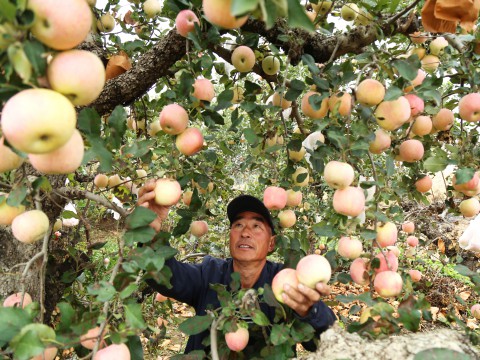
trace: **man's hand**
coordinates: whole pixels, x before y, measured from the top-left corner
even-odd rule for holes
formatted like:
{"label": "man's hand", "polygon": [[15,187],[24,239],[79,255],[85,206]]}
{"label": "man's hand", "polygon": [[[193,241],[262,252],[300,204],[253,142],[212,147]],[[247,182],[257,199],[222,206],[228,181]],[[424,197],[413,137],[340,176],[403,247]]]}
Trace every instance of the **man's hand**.
{"label": "man's hand", "polygon": [[155,193],[154,191],[157,180],[151,179],[146,182],[144,186],[139,189],[138,195],[138,199],[137,204],[144,207],[148,208],[156,213],[157,217],[150,225],[156,232],[160,231],[162,222],[168,215],[169,207],[159,205],[155,203]]}
{"label": "man's hand", "polygon": [[310,310],[313,304],[319,301],[322,296],[326,296],[330,294],[330,287],[326,284],[319,282],[316,285],[315,289],[312,289],[300,283],[296,289],[288,284],[284,285],[284,291],[282,295],[284,303],[294,310],[296,313],[302,317],[306,316]]}

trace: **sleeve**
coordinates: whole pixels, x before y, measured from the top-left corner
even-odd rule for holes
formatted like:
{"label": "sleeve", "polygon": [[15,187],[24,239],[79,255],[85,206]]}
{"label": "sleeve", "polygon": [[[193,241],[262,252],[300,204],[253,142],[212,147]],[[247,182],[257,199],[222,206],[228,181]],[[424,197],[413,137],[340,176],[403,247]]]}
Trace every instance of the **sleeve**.
{"label": "sleeve", "polygon": [[167,288],[166,286],[158,284],[154,279],[146,279],[147,284],[156,291],[160,292],[164,296],[170,297],[194,307],[196,306],[196,302],[200,297],[203,287],[202,272],[202,266],[199,264],[182,263],[173,258],[167,260],[165,264],[170,267],[172,273],[171,282],[172,288]]}
{"label": "sleeve", "polygon": [[[295,315],[299,320],[304,321],[310,324],[315,330],[315,338],[318,339],[321,333],[325,331],[336,321],[336,317],[332,310],[321,300],[313,305],[309,313],[305,317],[301,317],[295,313]],[[314,340],[310,340],[310,341],[302,343],[305,349],[309,351],[316,351],[316,345]]]}

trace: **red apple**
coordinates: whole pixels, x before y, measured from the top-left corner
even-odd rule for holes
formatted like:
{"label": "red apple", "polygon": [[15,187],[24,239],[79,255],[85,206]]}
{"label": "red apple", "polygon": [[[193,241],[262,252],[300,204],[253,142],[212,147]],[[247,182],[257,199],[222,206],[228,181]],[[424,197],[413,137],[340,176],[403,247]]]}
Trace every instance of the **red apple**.
{"label": "red apple", "polygon": [[389,134],[382,129],[377,129],[375,132],[375,138],[369,145],[369,151],[374,154],[379,154],[388,149],[391,145],[391,138]]}
{"label": "red apple", "polygon": [[190,230],[191,234],[198,238],[203,236],[204,235],[208,232],[208,225],[206,221],[196,220],[198,221],[193,221],[190,226]]}
{"label": "red apple", "polygon": [[29,359],[32,360],[54,360],[56,357],[58,350],[57,348],[53,346],[50,346],[46,348],[45,349],[42,353],[31,358]]}
{"label": "red apple", "polygon": [[355,259],[359,257],[363,251],[363,247],[361,241],[355,238],[345,237],[347,236],[342,236],[339,241],[337,251],[339,255],[345,258],[350,259]]}
{"label": "red apple", "polygon": [[404,91],[406,93],[411,91],[417,86],[421,85],[423,82],[426,76],[425,70],[419,69],[417,73],[417,75],[415,79],[411,81],[411,85],[405,88]]}
{"label": "red apple", "polygon": [[424,111],[424,102],[421,98],[414,94],[407,94],[403,96],[409,101],[411,112],[411,116],[415,116]]}
{"label": "red apple", "polygon": [[469,122],[478,122],[480,119],[480,93],[471,93],[461,98],[458,104],[459,110],[459,114],[461,118]]}
{"label": "red apple", "polygon": [[475,318],[480,320],[480,304],[476,304],[472,306],[470,310],[471,310],[471,313]]}
{"label": "red apple", "polygon": [[449,109],[443,108],[442,107],[437,114],[433,116],[432,121],[434,128],[438,130],[443,131],[449,130],[454,123],[455,120],[453,112]]}
{"label": "red apple", "polygon": [[401,292],[403,284],[403,280],[399,274],[393,271],[385,271],[378,273],[375,277],[374,282],[374,286],[375,290],[380,296],[385,298],[398,296]]}
{"label": "red apple", "polygon": [[374,106],[378,104],[383,101],[385,94],[385,88],[383,84],[376,80],[372,79],[366,79],[359,83],[356,92],[356,100],[361,104],[368,106]]}
{"label": "red apple", "polygon": [[275,275],[272,281],[272,285],[271,285],[274,295],[278,302],[283,303],[282,295],[284,291],[284,286],[287,284],[292,287],[296,289],[298,286],[298,281],[295,269],[288,268],[284,268]]}
{"label": "red apple", "polygon": [[169,299],[165,296],[160,293],[157,292],[155,296],[155,299],[153,299],[157,302],[164,302]]}
{"label": "red apple", "polygon": [[286,206],[287,202],[287,194],[286,190],[280,187],[274,186],[268,186],[264,191],[263,197],[263,201],[266,207],[271,210],[281,210]]}
{"label": "red apple", "polygon": [[318,282],[326,283],[330,280],[331,276],[331,267],[329,262],[324,256],[315,254],[311,254],[301,258],[297,265],[296,270],[296,274],[298,281],[308,287],[314,289]]}
{"label": "red apple", "polygon": [[159,116],[160,125],[163,131],[168,134],[172,135],[176,135],[182,133],[188,127],[189,117],[187,111],[181,106],[177,104],[169,104],[163,108]]}
{"label": "red apple", "polygon": [[130,360],[131,358],[129,349],[126,344],[113,344],[106,347],[98,351],[93,358],[93,360]]}
{"label": "red apple", "polygon": [[202,149],[204,141],[203,135],[200,129],[193,127],[188,128],[176,137],[176,147],[183,155],[190,156],[194,155]]}
{"label": "red apple", "polygon": [[400,127],[410,119],[411,111],[410,104],[408,100],[404,96],[400,96],[398,99],[389,101],[384,101],[379,104],[376,109],[375,112],[376,121],[383,129],[392,131],[397,129]]}
{"label": "red apple", "polygon": [[[80,342],[82,346],[90,350],[92,350],[97,342],[98,337],[100,334],[100,328],[101,327],[97,326],[91,329],[90,329],[84,334],[80,336]],[[103,335],[100,341],[99,348],[101,348],[105,346],[106,345],[104,340],[103,340],[105,336],[108,331],[106,327],[105,328],[103,332]]]}
{"label": "red apple", "polygon": [[397,271],[399,263],[398,258],[393,251],[388,251],[385,253],[380,253],[374,256],[380,260],[380,266],[374,270],[377,274],[384,271]]}
{"label": "red apple", "polygon": [[[4,300],[3,305],[5,307],[19,307],[22,299],[22,294],[23,293],[20,292],[10,295]],[[25,292],[24,294],[22,308],[24,308],[31,303],[32,303],[32,300],[31,295]]]}
{"label": "red apple", "polygon": [[410,275],[412,282],[419,282],[422,276],[421,272],[418,270],[412,269],[408,271],[409,276]]}
{"label": "red apple", "polygon": [[172,179],[163,178],[156,181],[156,185],[154,190],[155,194],[155,201],[158,205],[167,206],[171,206],[177,204],[182,194],[181,186],[177,181]]}
{"label": "red apple", "polygon": [[419,179],[415,182],[415,186],[417,190],[418,191],[422,193],[428,192],[432,187],[433,181],[432,183],[432,179],[427,175],[426,175]]}
{"label": "red apple", "polygon": [[285,228],[289,228],[293,226],[296,222],[296,215],[294,211],[289,209],[287,210],[280,211],[278,215],[280,227]]}
{"label": "red apple", "polygon": [[406,242],[410,247],[414,247],[418,246],[419,242],[418,238],[415,236],[411,235],[407,237]]}
{"label": "red apple", "polygon": [[365,285],[369,283],[369,276],[367,270],[367,266],[369,262],[368,259],[364,258],[357,258],[351,263],[350,268],[350,275],[353,281],[357,284],[361,285]]}
{"label": "red apple", "polygon": [[402,224],[402,231],[406,232],[407,233],[413,233],[415,229],[415,225],[414,223],[410,221],[407,221]]}
{"label": "red apple", "polygon": [[225,340],[227,345],[229,349],[236,352],[241,351],[247,346],[249,339],[249,333],[248,329],[239,326],[235,332],[227,332],[225,335]]}
{"label": "red apple", "polygon": [[337,213],[349,216],[355,217],[359,215],[364,211],[365,205],[365,196],[362,188],[349,186],[343,189],[336,189],[333,198],[333,205],[334,209]]}
{"label": "red apple", "polygon": [[193,85],[194,90],[192,95],[196,98],[202,101],[204,101],[211,102],[214,97],[215,97],[215,91],[214,87],[212,83],[209,79],[199,78],[200,79],[196,79]]}
{"label": "red apple", "polygon": [[410,162],[414,162],[418,161],[422,159],[424,154],[424,149],[423,144],[421,141],[414,139],[410,139],[404,141],[400,144],[399,151],[400,156],[403,161]]}
{"label": "red apple", "polygon": [[186,9],[179,12],[176,17],[175,24],[177,31],[181,36],[186,37],[188,36],[188,33],[193,32],[195,28],[195,23],[200,24],[199,20],[195,13],[192,10]]}

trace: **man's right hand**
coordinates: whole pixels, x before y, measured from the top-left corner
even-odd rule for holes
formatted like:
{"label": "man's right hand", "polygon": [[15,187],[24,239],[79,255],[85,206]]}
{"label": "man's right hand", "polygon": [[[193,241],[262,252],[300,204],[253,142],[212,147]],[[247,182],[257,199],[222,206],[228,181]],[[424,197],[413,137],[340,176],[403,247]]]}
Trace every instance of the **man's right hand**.
{"label": "man's right hand", "polygon": [[150,178],[139,190],[138,194],[138,198],[137,205],[145,207],[153,211],[157,214],[157,218],[149,225],[157,232],[161,230],[161,225],[163,220],[167,218],[170,207],[166,206],[158,205],[155,201],[155,193],[154,191],[156,183],[156,180]]}

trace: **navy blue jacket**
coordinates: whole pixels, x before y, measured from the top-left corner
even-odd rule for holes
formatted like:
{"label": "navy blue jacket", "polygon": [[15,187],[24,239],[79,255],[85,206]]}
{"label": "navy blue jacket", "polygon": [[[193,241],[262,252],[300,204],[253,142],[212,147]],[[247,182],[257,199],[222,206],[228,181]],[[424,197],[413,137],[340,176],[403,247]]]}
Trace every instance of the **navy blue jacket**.
{"label": "navy blue jacket", "polygon": [[[206,315],[206,309],[215,309],[221,306],[216,292],[210,288],[209,284],[220,284],[228,286],[231,282],[231,275],[233,271],[233,259],[222,259],[206,256],[201,264],[182,263],[172,258],[165,262],[170,267],[173,275],[171,279],[172,288],[168,289],[152,280],[147,280],[148,284],[155,290],[166,296],[187,304],[193,307],[198,315]],[[316,331],[317,336],[337,320],[332,310],[320,300],[313,305],[308,316],[300,319],[309,323]],[[271,284],[274,276],[283,268],[283,264],[267,261],[253,289],[257,289],[267,284]],[[185,353],[195,350],[204,349],[202,341],[208,335],[208,331],[188,337]],[[275,315],[275,308],[261,302],[261,309],[272,323]],[[306,346],[307,350],[314,351],[315,347],[312,341],[311,346]]]}

